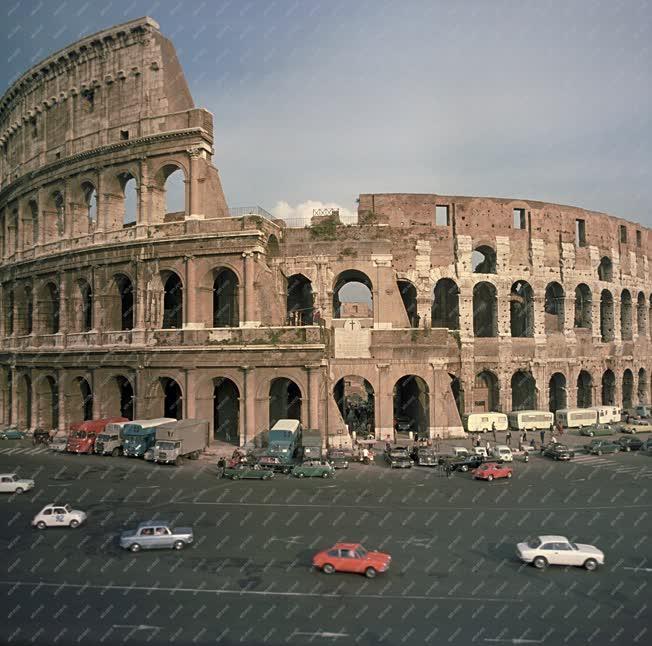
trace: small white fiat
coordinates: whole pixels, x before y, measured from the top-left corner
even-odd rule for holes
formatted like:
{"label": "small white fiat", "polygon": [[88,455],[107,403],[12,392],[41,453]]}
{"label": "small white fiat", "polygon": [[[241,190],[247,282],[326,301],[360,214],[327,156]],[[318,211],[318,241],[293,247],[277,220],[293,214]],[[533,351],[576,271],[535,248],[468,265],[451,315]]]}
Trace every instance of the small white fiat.
{"label": "small white fiat", "polygon": [[564,536],[544,535],[527,542],[517,544],[517,553],[520,560],[524,562],[533,564],[537,569],[545,569],[548,565],[581,566],[588,570],[595,570],[598,565],[603,565],[605,561],[604,553],[596,547],[590,545],[571,542]]}
{"label": "small white fiat", "polygon": [[63,505],[57,504],[48,504],[32,519],[32,526],[40,529],[44,529],[48,527],[65,527],[76,528],[87,519],[87,514],[82,511],[72,509],[68,504]]}

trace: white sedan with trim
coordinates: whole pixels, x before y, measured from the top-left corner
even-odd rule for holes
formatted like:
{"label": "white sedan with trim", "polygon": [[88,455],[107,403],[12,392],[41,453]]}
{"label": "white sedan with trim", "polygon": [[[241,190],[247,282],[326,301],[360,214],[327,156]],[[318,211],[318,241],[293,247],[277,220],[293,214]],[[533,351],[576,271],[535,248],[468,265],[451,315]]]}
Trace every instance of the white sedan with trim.
{"label": "white sedan with trim", "polygon": [[70,505],[50,504],[44,507],[32,520],[32,526],[42,529],[50,527],[65,527],[76,528],[87,519],[87,514],[82,511],[72,509]]}
{"label": "white sedan with trim", "polygon": [[605,561],[604,553],[595,547],[590,545],[571,542],[565,536],[545,535],[517,545],[517,553],[520,560],[526,563],[532,563],[537,569],[544,569],[549,565],[580,566],[591,571],[596,569],[598,565],[603,565]]}

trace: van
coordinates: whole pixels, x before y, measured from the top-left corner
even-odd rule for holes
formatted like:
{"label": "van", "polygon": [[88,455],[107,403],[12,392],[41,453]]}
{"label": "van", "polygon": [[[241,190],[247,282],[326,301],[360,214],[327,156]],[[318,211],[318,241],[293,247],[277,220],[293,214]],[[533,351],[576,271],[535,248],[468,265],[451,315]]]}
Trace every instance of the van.
{"label": "van", "polygon": [[511,450],[509,446],[503,445],[497,445],[492,448],[491,453],[491,457],[504,462],[513,462],[513,455]]}
{"label": "van", "polygon": [[561,409],[556,411],[555,416],[556,421],[566,428],[580,428],[597,423],[597,410],[590,408],[583,408],[579,409]]}
{"label": "van", "polygon": [[509,427],[514,430],[524,431],[531,430],[548,430],[554,422],[554,417],[553,412],[532,410],[523,410],[519,411],[513,411],[508,414]]}
{"label": "van", "polygon": [[621,421],[621,408],[617,406],[610,406],[601,406],[591,407],[597,412],[597,422],[603,424],[616,423]]}
{"label": "van", "polygon": [[464,415],[462,419],[463,425],[466,432],[483,432],[491,431],[494,424],[497,431],[506,431],[508,427],[508,418],[504,413],[492,412],[486,412],[484,413],[472,413]]}

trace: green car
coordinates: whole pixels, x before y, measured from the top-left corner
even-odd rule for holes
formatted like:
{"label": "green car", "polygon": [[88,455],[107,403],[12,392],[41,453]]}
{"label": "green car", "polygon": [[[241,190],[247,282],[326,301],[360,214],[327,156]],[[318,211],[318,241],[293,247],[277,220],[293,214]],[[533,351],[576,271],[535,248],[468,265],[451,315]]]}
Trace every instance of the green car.
{"label": "green car", "polygon": [[604,424],[594,424],[590,426],[584,427],[580,430],[580,434],[584,436],[591,436],[589,437],[598,436],[611,435],[614,433],[614,429],[610,425]]}
{"label": "green car", "polygon": [[616,453],[621,450],[621,446],[616,442],[600,440],[593,440],[589,445],[585,445],[585,450],[589,453],[595,455],[601,455],[607,453]]}
{"label": "green car", "polygon": [[0,440],[10,440],[25,439],[25,433],[15,428],[7,428],[0,431]]}
{"label": "green car", "polygon": [[241,463],[234,467],[225,467],[222,477],[226,477],[233,480],[246,479],[256,479],[267,480],[274,477],[274,472],[271,470],[262,468],[258,465],[247,465]]}
{"label": "green car", "polygon": [[322,462],[318,460],[311,460],[303,462],[302,464],[295,466],[290,473],[295,477],[301,478],[306,477],[320,477],[325,478],[334,477],[335,469],[328,463]]}

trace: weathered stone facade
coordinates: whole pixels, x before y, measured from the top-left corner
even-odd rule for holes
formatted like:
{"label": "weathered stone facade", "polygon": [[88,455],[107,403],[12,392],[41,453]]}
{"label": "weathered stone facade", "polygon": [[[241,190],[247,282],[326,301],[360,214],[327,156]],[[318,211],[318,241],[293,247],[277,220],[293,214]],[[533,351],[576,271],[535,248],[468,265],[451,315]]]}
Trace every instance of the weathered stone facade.
{"label": "weathered stone facade", "polygon": [[[49,57],[14,83],[0,100],[0,304],[0,423],[64,428],[77,419],[123,414],[133,418],[172,416],[209,418],[216,437],[245,443],[281,416],[297,416],[335,441],[345,437],[345,422],[383,438],[393,436],[397,420],[408,417],[414,431],[443,436],[462,432],[459,412],[649,402],[652,316],[649,258],[652,239],[648,230],[630,222],[577,208],[519,200],[407,194],[360,195],[358,226],[341,226],[336,218],[318,217],[312,226],[294,230],[258,211],[228,212],[213,156],[212,115],[194,106],[173,47],[150,19],[141,19],[97,33]],[[373,306],[361,316],[337,297],[341,288],[352,281],[367,286]],[[185,209],[177,213],[166,213],[166,179],[180,169],[185,177]],[[126,190],[130,182],[137,187],[134,220],[127,215]]]}

